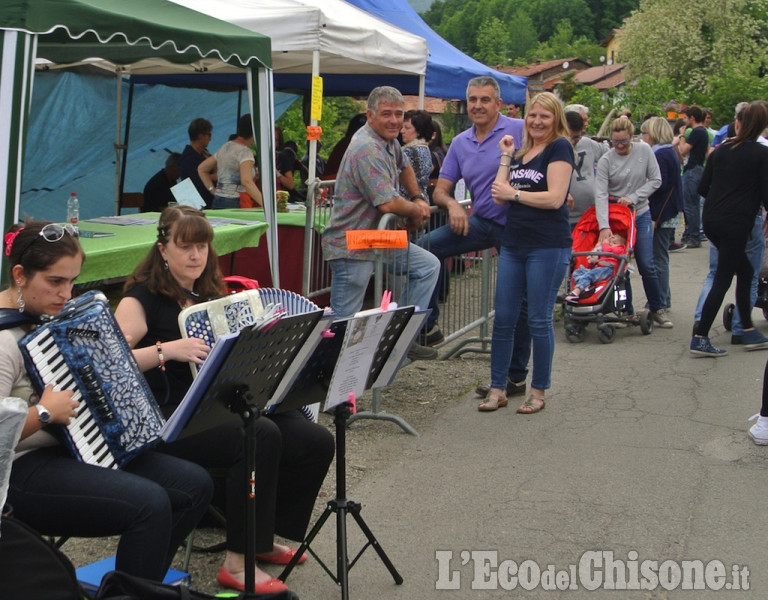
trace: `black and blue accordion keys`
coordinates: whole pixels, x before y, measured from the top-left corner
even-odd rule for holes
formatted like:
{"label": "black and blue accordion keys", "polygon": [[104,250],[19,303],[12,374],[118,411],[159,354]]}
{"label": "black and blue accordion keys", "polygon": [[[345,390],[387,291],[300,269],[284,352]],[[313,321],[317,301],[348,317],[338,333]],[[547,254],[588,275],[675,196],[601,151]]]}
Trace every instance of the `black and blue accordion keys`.
{"label": "black and blue accordion keys", "polygon": [[77,416],[71,419],[70,424],[49,426],[62,440],[77,460],[106,468],[120,468],[141,452],[157,442],[164,422],[162,414],[103,293],[93,290],[68,302],[61,313],[22,338],[19,345],[34,387],[39,394],[49,383],[57,390],[74,390],[73,398],[80,402]]}

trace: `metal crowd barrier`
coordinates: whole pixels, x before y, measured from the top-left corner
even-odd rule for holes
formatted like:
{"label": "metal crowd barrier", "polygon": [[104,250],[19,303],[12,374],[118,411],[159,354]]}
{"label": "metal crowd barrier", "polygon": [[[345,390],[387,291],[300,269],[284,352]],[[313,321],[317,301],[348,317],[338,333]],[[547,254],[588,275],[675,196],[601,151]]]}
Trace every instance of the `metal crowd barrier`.
{"label": "metal crowd barrier", "polygon": [[[493,305],[498,261],[496,248],[465,254],[444,260],[438,325],[445,339],[435,346],[443,360],[469,352],[490,353],[491,333],[490,322],[495,313]],[[330,271],[318,251],[322,229],[330,214],[335,181],[317,180],[309,185],[307,200],[307,224],[305,236],[303,295],[309,298],[330,293]],[[384,266],[389,250],[382,250],[374,273],[374,299],[380,298],[384,290],[392,290],[394,299],[401,297],[408,282],[404,273],[390,273]],[[381,411],[381,390],[373,389],[372,411],[361,411],[351,418],[350,422],[358,418],[371,418],[395,422],[407,432],[418,436],[416,430],[400,417]],[[447,212],[433,205],[431,219],[424,229],[411,238],[415,241],[447,222]],[[387,214],[380,220],[379,229],[395,229],[400,225],[395,215]],[[460,204],[467,210],[471,210],[471,202],[467,199]]]}

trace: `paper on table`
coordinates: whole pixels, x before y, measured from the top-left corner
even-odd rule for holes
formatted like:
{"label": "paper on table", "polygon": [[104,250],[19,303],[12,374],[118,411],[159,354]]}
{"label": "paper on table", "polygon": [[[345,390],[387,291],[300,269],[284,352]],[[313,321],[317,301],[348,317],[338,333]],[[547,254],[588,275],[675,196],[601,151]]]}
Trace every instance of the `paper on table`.
{"label": "paper on table", "polygon": [[171,191],[177,202],[181,205],[191,206],[198,209],[202,209],[205,205],[205,203],[194,184],[190,178],[186,178],[177,184],[171,187]]}

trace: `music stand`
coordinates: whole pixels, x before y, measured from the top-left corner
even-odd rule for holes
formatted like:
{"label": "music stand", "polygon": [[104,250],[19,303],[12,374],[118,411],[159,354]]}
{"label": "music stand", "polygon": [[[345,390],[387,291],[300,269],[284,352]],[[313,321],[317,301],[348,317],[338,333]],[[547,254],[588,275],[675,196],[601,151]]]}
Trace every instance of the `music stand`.
{"label": "music stand", "polygon": [[[369,546],[373,548],[392,576],[397,585],[403,584],[403,579],[360,514],[362,504],[346,498],[346,430],[351,411],[351,402],[341,402],[333,408],[336,433],[336,497],[327,503],[325,510],[312,528],[291,560],[278,577],[281,581],[285,581],[305,551],[309,551],[325,571],[341,588],[341,600],[349,600],[348,573]],[[397,309],[379,342],[366,374],[365,387],[369,388],[376,381],[384,366],[388,361],[399,336],[403,332],[405,323],[413,316],[413,307],[403,307]],[[334,574],[316,553],[311,549],[311,544],[332,513],[336,514],[337,537],[336,544],[336,574]],[[351,515],[365,536],[367,541],[350,562],[348,557],[346,520],[347,514]],[[342,350],[342,345],[338,341],[332,346],[337,354]],[[344,330],[349,325],[345,319]]]}
{"label": "music stand", "polygon": [[273,322],[244,329],[232,340],[227,341],[220,339],[217,344],[223,343],[231,347],[225,357],[221,357],[218,370],[208,386],[198,386],[194,395],[188,395],[177,410],[184,409],[189,415],[194,409],[194,414],[186,425],[192,429],[209,427],[215,425],[215,419],[209,418],[222,406],[239,415],[243,421],[245,430],[246,476],[245,486],[248,496],[246,506],[245,592],[240,598],[255,599],[255,532],[256,527],[255,504],[255,421],[259,418],[278,387],[281,379],[324,315],[319,310],[281,318]]}

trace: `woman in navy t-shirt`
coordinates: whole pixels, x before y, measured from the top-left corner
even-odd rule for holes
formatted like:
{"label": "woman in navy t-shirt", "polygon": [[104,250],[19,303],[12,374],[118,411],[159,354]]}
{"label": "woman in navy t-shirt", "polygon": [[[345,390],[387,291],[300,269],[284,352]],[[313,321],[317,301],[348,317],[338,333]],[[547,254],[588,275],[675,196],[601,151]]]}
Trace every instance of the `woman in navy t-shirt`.
{"label": "woman in navy t-shirt", "polygon": [[485,400],[478,408],[482,411],[492,411],[507,404],[505,389],[513,342],[515,325],[524,299],[528,300],[528,321],[533,342],[533,372],[529,395],[518,409],[518,413],[533,414],[545,407],[545,390],[550,387],[551,372],[554,344],[553,310],[558,290],[567,269],[572,245],[566,200],[574,164],[574,153],[567,136],[567,126],[561,101],[553,94],[545,91],[534,98],[526,114],[523,146],[513,156],[514,140],[508,134],[499,142],[502,152],[498,174],[492,186],[492,195],[497,204],[509,203],[498,266],[491,358],[491,388]]}

